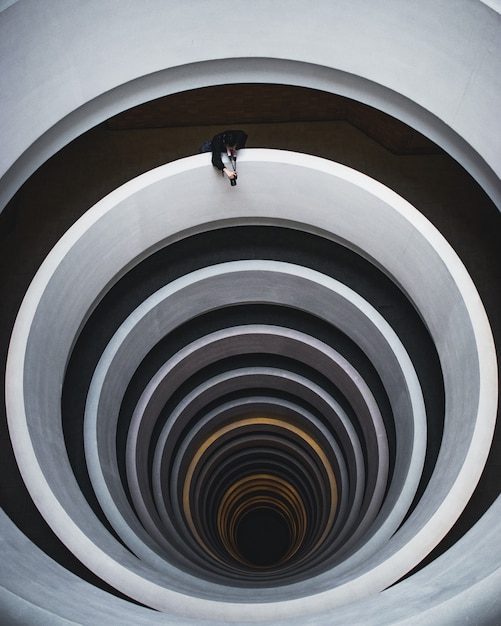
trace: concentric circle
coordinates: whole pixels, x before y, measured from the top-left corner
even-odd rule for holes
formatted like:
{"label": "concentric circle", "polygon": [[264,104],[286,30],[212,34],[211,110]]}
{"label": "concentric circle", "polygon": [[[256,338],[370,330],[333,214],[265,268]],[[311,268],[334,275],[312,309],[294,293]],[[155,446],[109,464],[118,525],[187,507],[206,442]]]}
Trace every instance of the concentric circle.
{"label": "concentric circle", "polygon": [[[135,179],[91,209],[56,246],[36,276],[20,312],[12,340],[7,371],[9,424],[18,462],[31,495],[58,537],[94,572],[118,590],[148,607],[199,620],[238,621],[242,605],[252,604],[252,619],[273,621],[311,616],[382,590],[411,571],[448,531],[469,499],[488,451],[495,418],[494,380],[496,364],[489,326],[473,285],[455,253],[433,227],[406,202],[376,182],[341,165],[294,153],[254,150],[243,155],[247,183],[238,186],[239,201],[228,216],[224,188],[205,176],[205,155],[184,159]],[[305,247],[301,262],[250,254],[242,259],[223,249],[217,263],[190,266],[124,309],[117,324],[107,328],[87,385],[82,438],[89,484],[84,492],[66,450],[61,394],[81,340],[96,319],[104,321],[106,296],[151,258],[191,240],[225,231],[230,238],[248,230],[264,229],[286,239],[288,231],[354,255],[397,294],[400,310],[425,339],[417,343],[382,315],[370,290],[358,294],[348,280]],[[440,372],[445,403],[440,453],[432,454],[426,426],[441,404],[429,391],[426,366]],[[165,200],[183,197],[182,211],[165,213]],[[53,321],[52,308],[71,301],[64,320]],[[258,588],[260,602],[253,602],[248,590]],[[263,204],[263,198],[277,197],[281,202]],[[22,370],[22,385],[14,384]]]}

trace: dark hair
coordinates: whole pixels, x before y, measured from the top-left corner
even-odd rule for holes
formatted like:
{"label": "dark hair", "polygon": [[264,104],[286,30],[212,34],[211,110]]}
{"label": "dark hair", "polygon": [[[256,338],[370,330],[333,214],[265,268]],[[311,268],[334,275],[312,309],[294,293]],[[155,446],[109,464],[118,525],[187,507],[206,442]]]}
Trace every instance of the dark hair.
{"label": "dark hair", "polygon": [[232,146],[236,145],[236,139],[232,132],[226,132],[224,134],[223,132],[222,140],[224,145],[232,147]]}

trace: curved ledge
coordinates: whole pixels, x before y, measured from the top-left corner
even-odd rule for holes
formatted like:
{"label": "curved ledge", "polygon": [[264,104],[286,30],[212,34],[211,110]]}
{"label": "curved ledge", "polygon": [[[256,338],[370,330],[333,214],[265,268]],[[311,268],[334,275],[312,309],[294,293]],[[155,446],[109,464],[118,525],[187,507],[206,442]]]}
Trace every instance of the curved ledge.
{"label": "curved ledge", "polygon": [[[133,592],[142,587],[141,601],[165,611],[200,618],[212,615],[221,620],[237,620],[241,606],[199,599],[168,591],[145,571],[144,579],[138,575],[138,560],[108,540],[90,541],[86,532],[95,523],[73,480],[59,425],[60,390],[68,357],[83,322],[104,292],[130,267],[155,250],[190,233],[213,229],[223,224],[284,224],[335,239],[364,254],[393,278],[418,309],[436,343],[444,374],[446,401],[444,443],[430,484],[413,514],[394,537],[384,559],[367,561],[368,572],[355,579],[356,571],[339,568],[336,588],[330,588],[329,575],[321,575],[309,608],[300,599],[252,606],[253,619],[285,618],[346,604],[393,581],[406,570],[411,554],[433,546],[459,514],[473,490],[486,457],[494,425],[497,396],[495,354],[489,326],[477,293],[460,261],[439,233],[406,202],[378,183],[337,164],[304,155],[263,150],[249,150],[240,158],[242,177],[234,191],[208,168],[209,155],[192,157],[158,169],[130,182],[100,202],[67,233],[43,264],[27,294],[12,337],[7,373],[7,402],[11,434],[18,461],[32,497],[63,541],[73,546],[85,563],[91,560],[98,574]],[[62,325],[52,317],[53,307],[70,300],[72,308]],[[232,216],[227,216],[227,193],[238,193]],[[300,282],[310,273],[296,267],[290,278]],[[111,573],[103,557],[103,547],[116,560]],[[458,355],[471,365],[468,373],[457,369]],[[52,453],[49,458],[43,451],[49,438]],[[366,556],[362,548],[356,555],[362,562]],[[107,264],[94,262],[106,254]],[[47,358],[53,363],[49,371],[44,365]],[[266,281],[259,280],[259,287],[267,289]],[[379,369],[388,371],[384,358]],[[188,288],[189,278],[179,280]],[[181,197],[183,210],[176,210]],[[416,400],[415,416],[421,411]],[[78,518],[81,530],[71,520]]]}
{"label": "curved ledge", "polygon": [[[323,18],[313,26],[303,18],[308,5],[299,2],[290,12],[285,26],[281,8],[259,7],[236,0],[239,12],[247,27],[240,32],[237,58],[228,58],[227,46],[207,33],[234,27],[223,9],[187,6],[173,13],[164,1],[152,0],[148,13],[131,6],[117,13],[111,6],[95,1],[78,5],[71,13],[57,1],[45,0],[43,8],[20,0],[1,16],[0,33],[4,103],[0,203],[1,209],[35,168],[78,135],[120,111],[167,94],[209,85],[255,82],[292,84],[328,91],[356,99],[400,119],[436,142],[461,163],[501,208],[499,141],[491,129],[496,128],[500,85],[499,59],[494,43],[499,37],[499,21],[492,19],[492,10],[480,2],[468,2],[459,7],[443,0],[426,0],[418,6],[389,2],[376,9],[359,0],[320,4]],[[186,23],[198,34],[186,45]],[[79,35],[88,28],[96,45],[89,49],[89,38]],[[143,34],[142,45],[131,48],[128,43]],[[298,49],[294,28],[306,44]],[[72,55],[60,55],[60,49],[72,49]],[[366,50],[370,51],[374,61],[368,65]],[[263,11],[268,15],[265,25],[259,17]],[[268,37],[262,31],[274,26]],[[48,5],[53,19],[46,19]],[[430,88],[421,89],[425,80]],[[377,22],[377,32],[370,27]]]}

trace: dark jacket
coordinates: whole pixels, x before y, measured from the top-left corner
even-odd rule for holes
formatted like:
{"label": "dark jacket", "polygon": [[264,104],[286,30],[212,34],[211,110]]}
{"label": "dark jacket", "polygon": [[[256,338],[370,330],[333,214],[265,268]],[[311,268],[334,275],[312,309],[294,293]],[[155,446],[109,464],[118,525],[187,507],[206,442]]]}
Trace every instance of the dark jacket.
{"label": "dark jacket", "polygon": [[225,167],[222,161],[221,154],[226,152],[226,146],[235,146],[237,150],[246,146],[245,145],[248,137],[244,131],[240,130],[226,130],[214,136],[212,143],[212,162],[213,166],[222,171]]}

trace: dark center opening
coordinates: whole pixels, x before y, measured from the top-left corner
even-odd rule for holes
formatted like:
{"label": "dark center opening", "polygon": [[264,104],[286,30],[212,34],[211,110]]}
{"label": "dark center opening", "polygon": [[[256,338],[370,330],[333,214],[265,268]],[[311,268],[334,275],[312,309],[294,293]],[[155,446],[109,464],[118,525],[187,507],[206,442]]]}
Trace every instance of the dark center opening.
{"label": "dark center opening", "polygon": [[235,537],[238,549],[242,557],[253,565],[261,567],[269,567],[279,562],[285,555],[290,547],[291,539],[289,527],[285,519],[277,512],[268,508],[254,508],[244,515],[238,524]]}

